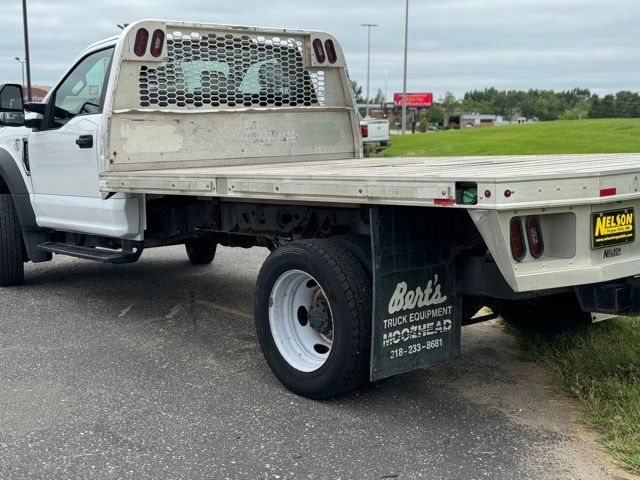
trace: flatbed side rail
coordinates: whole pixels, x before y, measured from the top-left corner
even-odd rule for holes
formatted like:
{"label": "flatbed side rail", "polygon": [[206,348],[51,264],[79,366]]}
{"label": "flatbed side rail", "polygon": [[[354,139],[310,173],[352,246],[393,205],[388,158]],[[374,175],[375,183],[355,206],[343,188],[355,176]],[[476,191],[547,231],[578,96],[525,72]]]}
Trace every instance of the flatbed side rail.
{"label": "flatbed side rail", "polygon": [[[638,175],[640,168],[640,154],[565,156],[548,156],[547,161],[560,170],[565,163],[564,170],[553,176],[548,171],[524,172],[518,178],[514,173],[521,170],[519,163],[528,164],[539,157],[517,157],[419,158],[389,158],[341,159],[338,153],[322,161],[314,161],[313,157],[299,157],[299,162],[289,163],[290,158],[282,157],[277,164],[264,159],[261,165],[233,165],[214,167],[108,172],[101,174],[101,188],[103,192],[154,193],[181,195],[197,195],[252,199],[412,205],[507,211],[511,210],[606,204],[640,198]],[[580,165],[580,161],[591,163],[592,169],[566,167],[566,163]],[[610,166],[614,159],[617,166]]]}

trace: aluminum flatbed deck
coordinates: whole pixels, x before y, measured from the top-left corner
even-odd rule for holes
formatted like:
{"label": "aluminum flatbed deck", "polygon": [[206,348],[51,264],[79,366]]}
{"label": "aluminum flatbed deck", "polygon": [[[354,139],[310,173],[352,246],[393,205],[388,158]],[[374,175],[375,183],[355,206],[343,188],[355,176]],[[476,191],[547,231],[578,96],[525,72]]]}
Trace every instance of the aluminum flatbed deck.
{"label": "aluminum flatbed deck", "polygon": [[[259,199],[276,201],[359,204],[368,203],[431,206],[435,205],[499,210],[602,203],[639,198],[640,153],[612,154],[411,158],[372,158],[297,162],[120,172],[101,173],[101,189],[104,193],[115,192],[209,196],[233,199]],[[463,205],[456,202],[456,191],[477,184],[478,200],[476,205]]]}

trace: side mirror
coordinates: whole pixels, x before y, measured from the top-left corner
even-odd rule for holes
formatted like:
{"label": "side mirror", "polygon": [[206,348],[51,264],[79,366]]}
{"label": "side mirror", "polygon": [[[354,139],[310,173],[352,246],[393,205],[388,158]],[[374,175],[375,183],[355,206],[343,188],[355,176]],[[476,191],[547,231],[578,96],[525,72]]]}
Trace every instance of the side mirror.
{"label": "side mirror", "polygon": [[5,84],[0,86],[0,125],[9,126],[23,126],[25,122],[23,99],[21,86],[16,84]]}
{"label": "side mirror", "polygon": [[25,112],[34,113],[38,114],[38,117],[25,118],[25,126],[35,131],[42,129],[43,119],[42,115],[44,115],[47,105],[46,103],[37,103],[33,102],[31,103],[25,103],[24,106]]}
{"label": "side mirror", "polygon": [[34,130],[40,130],[42,126],[43,120],[42,118],[26,118],[24,122],[24,126]]}
{"label": "side mirror", "polygon": [[46,103],[37,103],[33,102],[31,103],[26,103],[24,106],[25,111],[30,112],[41,114],[44,114],[45,112],[46,107]]}

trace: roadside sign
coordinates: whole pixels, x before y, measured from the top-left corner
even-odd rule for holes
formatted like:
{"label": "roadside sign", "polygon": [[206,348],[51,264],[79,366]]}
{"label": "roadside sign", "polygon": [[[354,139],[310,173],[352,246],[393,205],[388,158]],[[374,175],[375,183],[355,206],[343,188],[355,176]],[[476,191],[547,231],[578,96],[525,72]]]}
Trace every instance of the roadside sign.
{"label": "roadside sign", "polygon": [[[406,103],[407,107],[414,108],[428,108],[432,107],[433,103],[433,93],[407,93],[407,98]],[[403,94],[401,93],[394,93],[394,105],[397,107],[401,107]]]}

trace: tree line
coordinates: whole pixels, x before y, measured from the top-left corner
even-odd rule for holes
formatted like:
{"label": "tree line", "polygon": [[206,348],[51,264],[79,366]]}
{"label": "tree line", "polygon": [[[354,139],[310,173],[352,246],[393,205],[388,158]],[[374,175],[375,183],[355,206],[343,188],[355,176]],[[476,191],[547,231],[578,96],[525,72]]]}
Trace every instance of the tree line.
{"label": "tree line", "polygon": [[466,93],[460,101],[461,110],[465,112],[492,113],[508,119],[515,115],[542,120],[549,120],[587,118],[619,118],[640,117],[640,92],[620,91],[614,94],[608,94],[601,96],[586,89],[577,88],[566,91],[560,91],[531,89],[527,91],[508,90],[508,91],[488,88],[483,90],[476,90]]}
{"label": "tree line", "polygon": [[[576,88],[572,90],[559,91],[535,89],[524,90],[499,90],[493,87],[468,92],[459,98],[449,91],[435,102],[433,107],[422,114],[431,123],[447,123],[448,118],[461,113],[472,113],[493,114],[501,116],[507,121],[515,117],[523,117],[545,121],[563,119],[596,118],[623,118],[640,117],[640,92],[622,91],[612,94],[600,95],[593,93],[588,89]],[[362,88],[353,80],[352,86],[358,103],[367,103],[362,94]],[[385,102],[383,92],[379,89],[370,102],[375,105]]]}
{"label": "tree line", "polygon": [[459,99],[449,91],[424,115],[430,123],[448,123],[448,118],[461,113],[472,113],[493,114],[501,116],[507,121],[517,117],[522,117],[544,121],[559,120],[571,120],[585,118],[625,118],[640,117],[640,92],[620,91],[614,94],[599,95],[584,89],[577,88],[569,91],[560,91],[531,89],[527,91],[511,90],[498,90],[493,87],[482,90],[475,90],[467,93]]}
{"label": "tree line", "polygon": [[499,115],[508,121],[516,117],[522,117],[544,121],[559,120],[572,120],[584,118],[625,118],[640,117],[640,92],[620,91],[614,94],[599,95],[584,89],[577,88],[569,91],[560,91],[531,89],[527,91],[509,90],[498,90],[494,88],[468,92],[461,98],[457,98],[449,91],[434,104],[433,108],[424,114],[429,123],[448,123],[448,118],[461,113],[478,113]]}

